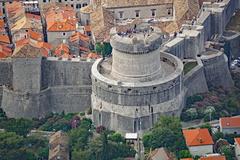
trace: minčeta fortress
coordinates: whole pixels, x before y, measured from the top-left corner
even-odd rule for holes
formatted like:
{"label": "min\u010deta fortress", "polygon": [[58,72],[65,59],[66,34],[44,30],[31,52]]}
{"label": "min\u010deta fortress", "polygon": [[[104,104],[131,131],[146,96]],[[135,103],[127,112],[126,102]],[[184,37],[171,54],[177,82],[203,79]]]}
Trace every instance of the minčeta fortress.
{"label": "min\u010deta fortress", "polygon": [[[131,132],[144,131],[152,127],[161,115],[166,115],[179,116],[185,104],[186,98],[195,94],[207,92],[212,87],[221,87],[228,89],[234,86],[228,66],[228,59],[218,40],[220,39],[232,46],[239,44],[240,38],[238,33],[230,33],[224,32],[225,28],[233,14],[240,6],[240,0],[224,0],[212,3],[203,3],[202,8],[195,20],[190,23],[183,24],[180,32],[171,38],[167,38],[161,30],[157,27],[148,23],[143,23],[119,30],[119,27],[112,28],[110,34],[110,43],[113,49],[111,57],[99,59],[94,62],[90,61],[84,61],[79,58],[65,59],[61,59],[54,57],[43,58],[40,53],[40,49],[34,47],[31,43],[15,50],[11,58],[0,60],[0,105],[9,117],[42,117],[50,112],[83,112],[92,107],[93,120],[96,126],[102,125],[112,130],[118,131],[122,133]],[[240,52],[240,45],[238,48],[234,48],[234,52]]]}

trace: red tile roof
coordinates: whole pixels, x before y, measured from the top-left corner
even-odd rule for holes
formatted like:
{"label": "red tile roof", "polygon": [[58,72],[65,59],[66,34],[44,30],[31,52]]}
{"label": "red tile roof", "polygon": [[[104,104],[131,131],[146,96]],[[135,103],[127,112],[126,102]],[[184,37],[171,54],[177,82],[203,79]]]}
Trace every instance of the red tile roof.
{"label": "red tile roof", "polygon": [[226,160],[225,156],[223,156],[219,155],[221,156],[216,155],[218,156],[211,156],[205,157],[201,157],[200,160]]}
{"label": "red tile roof", "polygon": [[79,32],[75,32],[72,36],[71,34],[70,41],[73,42],[79,40],[80,40],[84,41],[89,42],[89,37],[86,35]]}
{"label": "red tile roof", "polygon": [[77,20],[75,16],[75,14],[76,14],[72,8],[66,7],[60,7],[62,8],[57,7],[53,7],[49,9],[49,10],[46,14],[47,30],[53,32],[57,32],[62,31],[60,32],[69,31],[75,31],[76,29]]}
{"label": "red tile roof", "polygon": [[12,49],[4,45],[0,45],[0,58],[6,58],[11,56],[12,54]]}
{"label": "red tile roof", "polygon": [[43,39],[43,35],[40,33],[30,30],[29,30],[28,34],[30,38],[36,40],[41,41]]}
{"label": "red tile roof", "polygon": [[8,36],[9,35],[1,34],[0,37],[0,44],[2,42],[3,43],[10,44],[10,40]]}
{"label": "red tile roof", "polygon": [[183,159],[179,159],[182,160],[193,160],[193,158],[181,158]]}
{"label": "red tile roof", "polygon": [[56,54],[54,55],[58,57],[69,58],[71,54],[70,53],[69,46],[66,44],[63,43],[61,44],[56,48],[54,53]]}
{"label": "red tile roof", "polygon": [[225,118],[220,118],[220,126],[223,128],[240,128],[240,117],[223,117]]}
{"label": "red tile roof", "polygon": [[238,138],[234,138],[234,141],[235,139],[236,144],[240,146],[240,137]]}
{"label": "red tile roof", "polygon": [[183,135],[184,135],[187,146],[195,146],[210,145],[214,144],[214,143],[210,134],[208,130],[209,129],[193,129],[189,130],[183,130]]}
{"label": "red tile roof", "polygon": [[48,57],[48,55],[51,49],[52,48],[50,44],[42,41],[38,41],[33,39],[27,38],[28,39],[24,39],[17,41],[15,45],[16,45],[16,48],[20,48],[26,45],[30,45],[36,48],[41,49],[41,52],[42,56],[47,57]]}

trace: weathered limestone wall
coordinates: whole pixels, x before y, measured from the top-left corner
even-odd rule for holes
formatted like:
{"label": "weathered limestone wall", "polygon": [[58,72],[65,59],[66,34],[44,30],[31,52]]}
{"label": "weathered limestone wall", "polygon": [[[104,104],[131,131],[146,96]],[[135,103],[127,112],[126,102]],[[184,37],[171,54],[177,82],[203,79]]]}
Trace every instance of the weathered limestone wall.
{"label": "weathered limestone wall", "polygon": [[0,62],[0,86],[4,85],[8,85],[12,83],[12,63],[11,59],[1,59]]}
{"label": "weathered limestone wall", "polygon": [[102,125],[112,130],[120,131],[120,133],[133,132],[137,132],[137,126],[142,132],[150,128],[157,122],[158,118],[162,115],[174,115],[179,116],[184,105],[184,92],[181,93],[173,99],[160,104],[150,105],[127,106],[113,104],[105,101],[92,94],[93,117],[93,120],[96,126]]}
{"label": "weathered limestone wall", "polygon": [[239,33],[232,31],[226,31],[225,33],[224,31],[223,37],[225,41],[225,44],[227,48],[227,51],[225,48],[225,52],[231,52],[227,54],[231,55],[230,54],[235,57],[239,57],[240,55],[240,33]]}
{"label": "weathered limestone wall", "polygon": [[205,12],[202,12],[202,15],[201,13],[198,19],[197,18],[197,23],[198,25],[202,25],[204,28],[204,42],[210,39],[212,35],[211,24],[211,12],[207,11],[203,11]]}
{"label": "weathered limestone wall", "polygon": [[45,90],[40,92],[41,93],[33,93],[29,94],[20,92],[12,91],[12,90],[5,87],[4,86],[3,91],[2,108],[6,113],[8,117],[16,117],[14,118],[27,117],[31,118],[34,117],[43,117],[46,113],[50,112],[50,110],[48,102],[49,102],[48,98],[49,98],[48,94],[49,90]]}
{"label": "weathered limestone wall", "polygon": [[17,92],[30,93],[39,93],[41,88],[41,57],[37,58],[13,58],[13,82],[13,90]]}
{"label": "weathered limestone wall", "polygon": [[198,93],[201,93],[208,92],[208,88],[207,83],[205,78],[203,65],[200,59],[197,59],[198,64],[199,65],[195,67],[184,76],[184,86],[187,90],[186,97],[188,97]]}
{"label": "weathered limestone wall", "polygon": [[233,80],[232,80],[230,72],[228,66],[228,60],[226,56],[226,55],[219,51],[218,52],[216,51],[218,53],[207,55],[205,55],[201,56],[202,64],[203,62],[205,76],[207,81],[208,87],[220,87],[220,86],[226,89],[228,89],[234,86]]}
{"label": "weathered limestone wall", "polygon": [[93,63],[94,62],[81,61],[61,60],[57,60],[57,58],[49,58],[44,65],[45,65],[44,74],[43,72],[45,78],[43,80],[45,84],[47,83],[49,87],[53,86],[57,86],[66,85],[66,86],[71,85],[69,86],[75,85],[79,86],[80,85],[91,85],[91,67]]}
{"label": "weathered limestone wall", "polygon": [[[58,60],[54,57],[48,59],[34,58],[36,59],[28,58],[21,58],[13,59],[13,87],[11,87],[11,83],[1,85],[9,85],[10,87],[4,87],[3,90],[0,84],[0,95],[2,107],[9,117],[41,117],[50,112],[79,112],[84,111],[91,106],[91,67],[93,62],[86,62],[75,59],[71,60]],[[1,72],[0,77],[4,77],[1,74],[5,74],[5,79],[0,79],[0,83],[11,81],[11,61],[3,63],[0,63],[5,72]]]}
{"label": "weathered limestone wall", "polygon": [[84,86],[61,86],[51,87],[50,96],[51,96],[50,103],[51,108],[52,106],[52,111],[55,112],[61,113],[63,110],[65,113],[74,112],[82,112],[86,110],[91,107],[91,85],[88,85]]}
{"label": "weathered limestone wall", "polygon": [[3,91],[3,87],[4,85],[8,85],[9,86],[12,82],[12,61],[9,59],[1,59],[0,62],[0,107],[1,105]]}

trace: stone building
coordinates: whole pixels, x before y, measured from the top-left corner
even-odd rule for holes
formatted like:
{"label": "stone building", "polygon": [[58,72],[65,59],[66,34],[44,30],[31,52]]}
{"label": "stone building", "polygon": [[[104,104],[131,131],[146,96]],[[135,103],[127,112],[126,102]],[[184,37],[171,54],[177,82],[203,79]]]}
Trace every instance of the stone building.
{"label": "stone building", "polygon": [[139,130],[145,130],[154,125],[161,114],[179,115],[184,104],[183,98],[184,94],[183,89],[183,79],[182,75],[183,71],[183,64],[178,58],[170,54],[160,52],[160,48],[162,37],[160,30],[148,27],[141,28],[139,25],[139,29],[135,29],[135,33],[123,35],[119,35],[118,33],[112,33],[111,44],[113,48],[112,57],[111,59],[103,60],[99,60],[92,66],[92,96],[93,118],[96,125],[103,125],[110,129],[126,132],[136,132]]}
{"label": "stone building", "polygon": [[213,145],[214,143],[210,134],[208,130],[209,129],[192,129],[186,130],[188,129],[184,130],[183,129],[183,133],[186,143],[186,144],[192,156],[206,156],[204,155],[209,154],[213,153]]}

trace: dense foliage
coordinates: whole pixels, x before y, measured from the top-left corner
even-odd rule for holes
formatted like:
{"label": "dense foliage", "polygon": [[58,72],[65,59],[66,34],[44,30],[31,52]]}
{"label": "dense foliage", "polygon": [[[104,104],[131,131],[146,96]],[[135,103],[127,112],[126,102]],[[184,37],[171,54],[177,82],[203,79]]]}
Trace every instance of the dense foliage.
{"label": "dense foliage", "polygon": [[37,160],[35,159],[47,160],[48,158],[48,142],[47,140],[32,136],[26,137],[20,136],[16,134],[13,132],[0,132],[0,159],[3,160]]}
{"label": "dense foliage", "polygon": [[187,101],[186,106],[183,110],[183,111],[181,115],[181,120],[184,121],[189,121],[197,119],[204,119],[205,122],[216,119],[219,119],[220,117],[233,116],[239,114],[240,114],[240,92],[237,88],[231,92],[223,90],[224,89],[219,88],[215,89],[214,88],[210,92],[202,94],[192,96],[187,98]]}
{"label": "dense foliage", "polygon": [[179,158],[180,156],[180,151],[186,149],[186,146],[184,138],[182,132],[182,127],[179,118],[173,117],[162,116],[159,121],[150,132],[146,133],[143,137],[143,142],[146,150],[154,149],[157,148],[161,147],[165,147],[170,150],[170,151],[175,153]]}
{"label": "dense foliage", "polygon": [[135,152],[132,147],[128,146],[124,140],[124,139],[120,134],[113,132],[111,132],[102,127],[96,127],[100,129],[99,130],[98,134],[93,128],[92,123],[89,119],[83,119],[80,124],[79,127],[72,130],[69,133],[71,143],[72,151],[72,160],[78,160],[80,156],[82,160],[110,160],[118,158],[125,157],[134,156]]}

